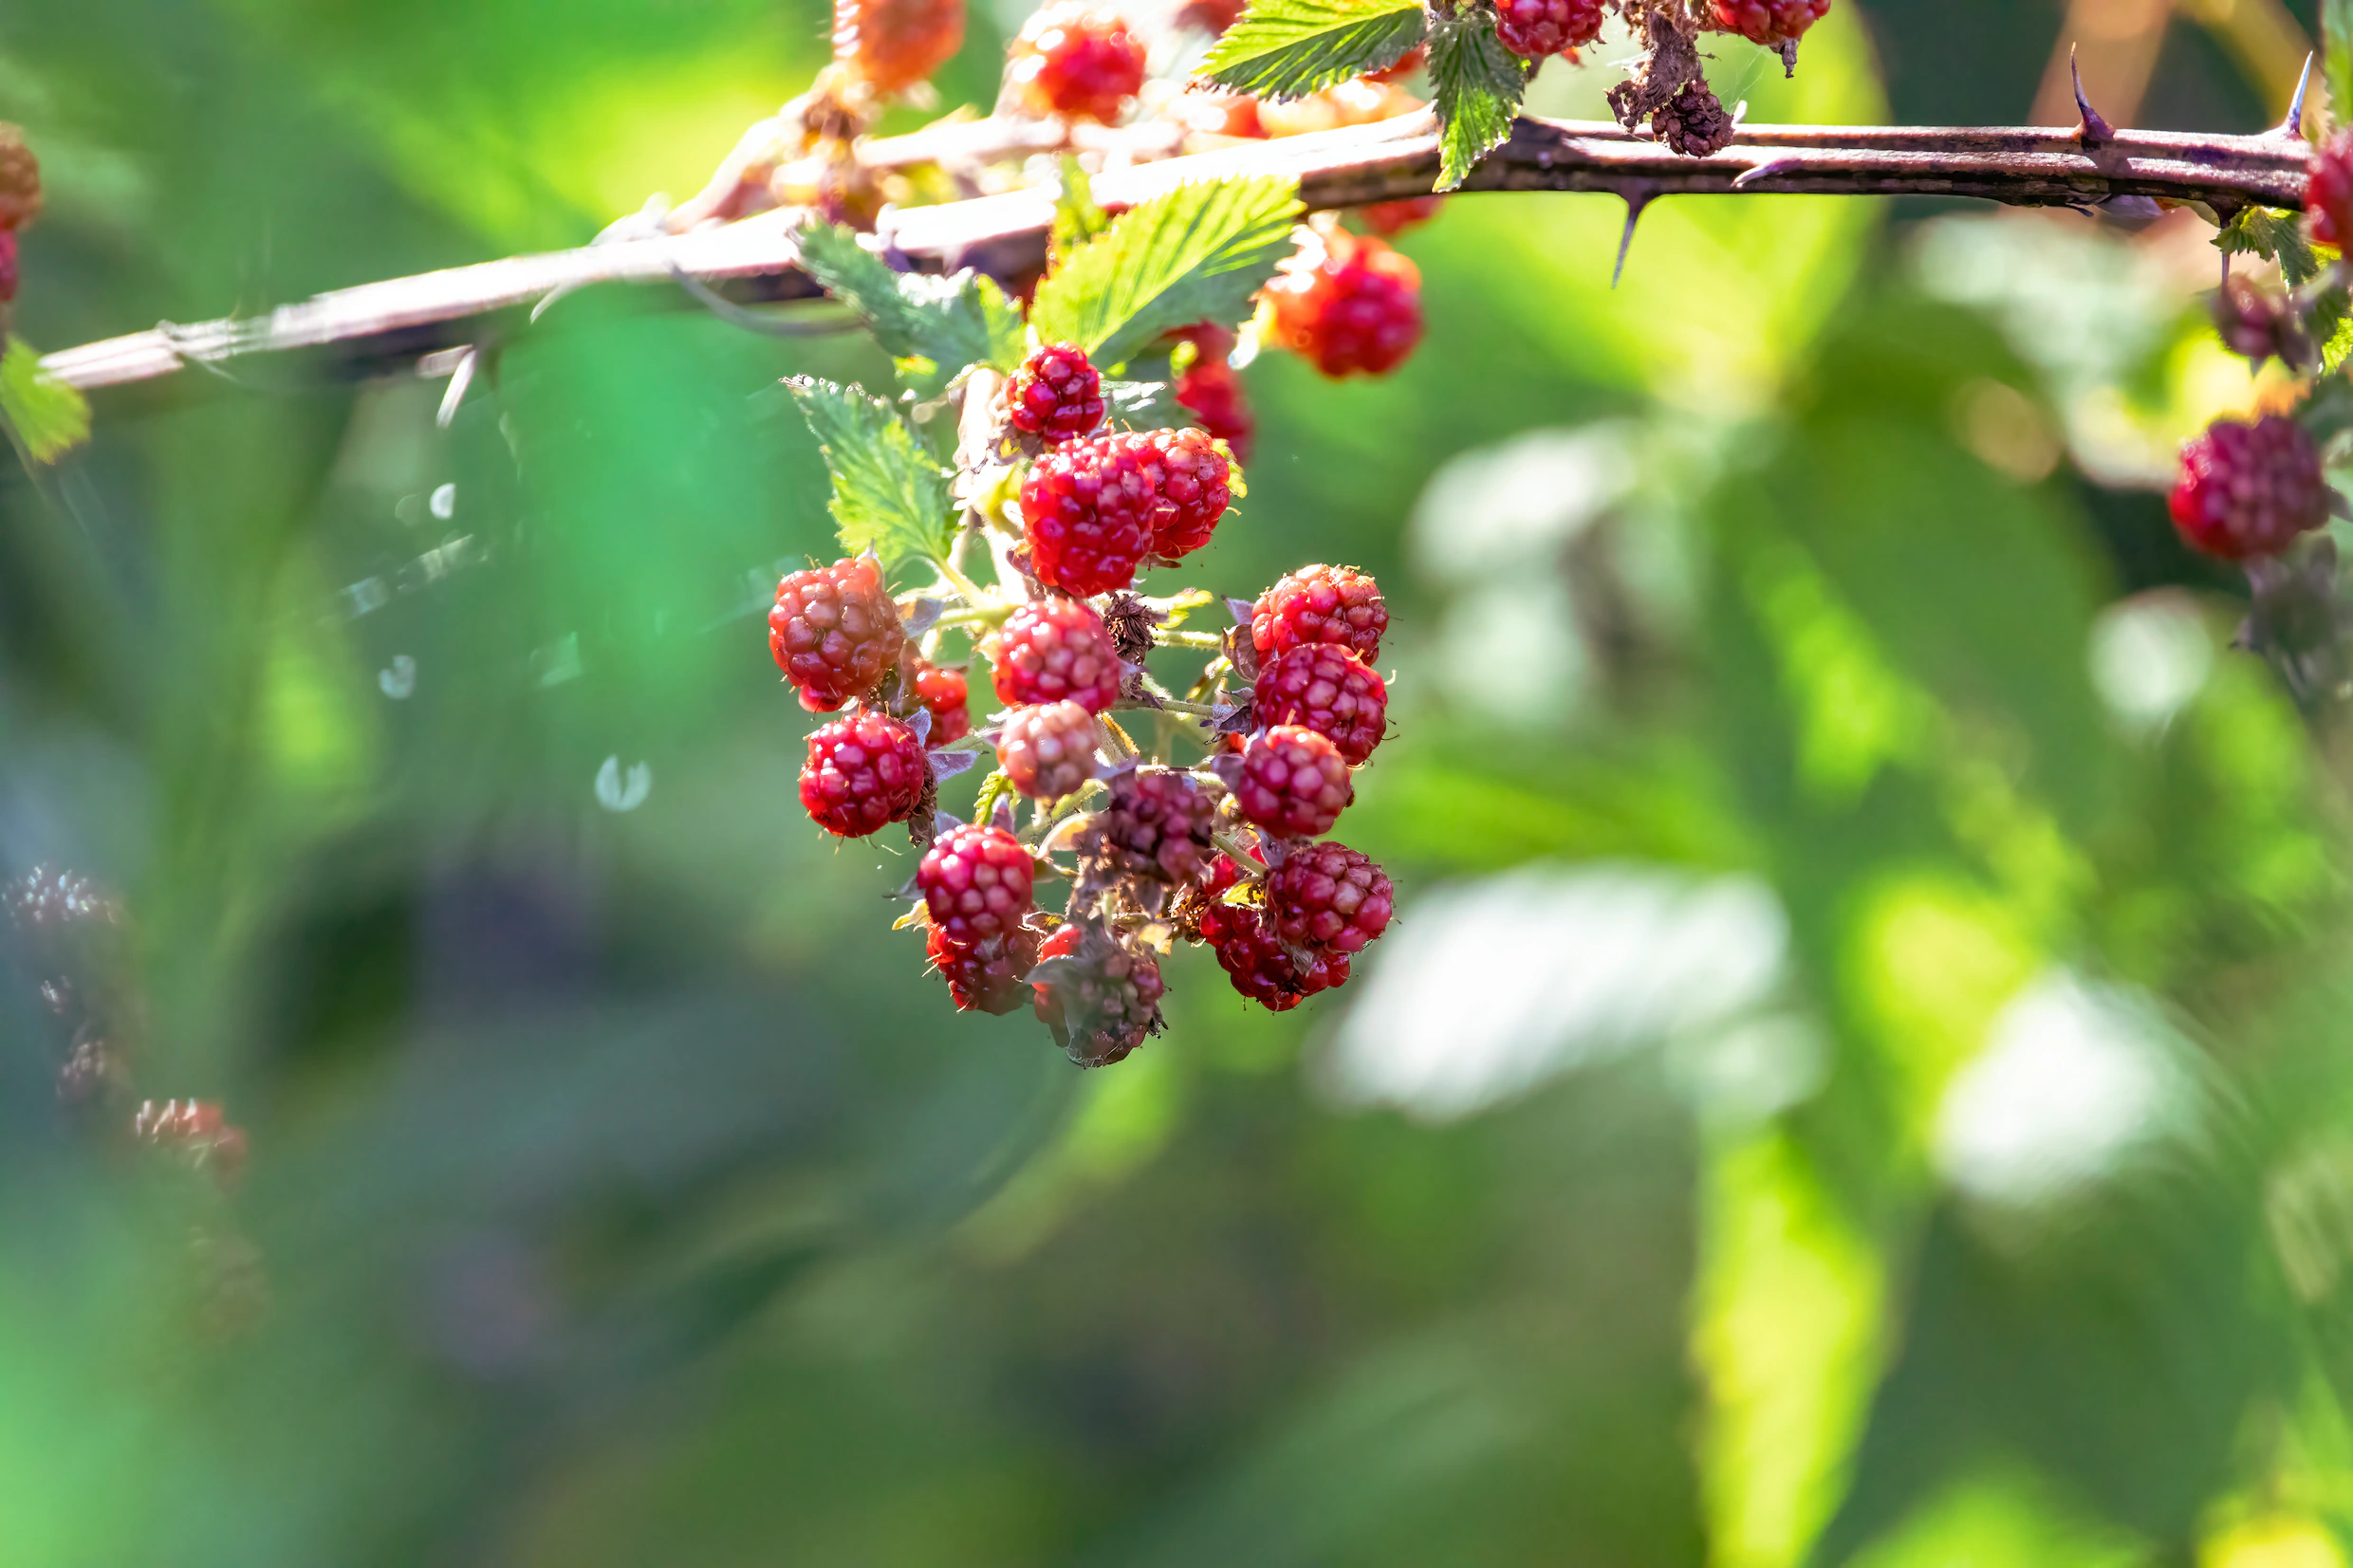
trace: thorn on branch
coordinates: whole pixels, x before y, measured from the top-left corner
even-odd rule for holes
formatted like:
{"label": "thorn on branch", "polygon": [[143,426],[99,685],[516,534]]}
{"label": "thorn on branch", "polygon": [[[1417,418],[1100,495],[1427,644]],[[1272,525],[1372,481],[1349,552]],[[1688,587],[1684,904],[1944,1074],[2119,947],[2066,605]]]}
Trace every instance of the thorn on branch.
{"label": "thorn on branch", "polygon": [[2112,140],[2116,135],[2114,129],[2089,103],[2082,80],[2077,49],[2070,45],[2070,70],[2075,100],[2081,119],[2076,135],[2087,147]]}
{"label": "thorn on branch", "polygon": [[2301,139],[2303,135],[2303,118],[2308,88],[2311,81],[2315,56],[2308,51],[2285,120],[2277,129],[2281,136]]}
{"label": "thorn on branch", "polygon": [[1753,182],[1772,176],[1801,166],[1802,160],[1793,157],[1781,157],[1767,159],[1754,165],[1735,177],[1732,183],[1733,190],[1744,190]]}
{"label": "thorn on branch", "polygon": [[1623,195],[1628,210],[1614,267],[1611,286],[1614,291],[1618,287],[1640,219],[1653,198],[1649,191],[1629,189]]}

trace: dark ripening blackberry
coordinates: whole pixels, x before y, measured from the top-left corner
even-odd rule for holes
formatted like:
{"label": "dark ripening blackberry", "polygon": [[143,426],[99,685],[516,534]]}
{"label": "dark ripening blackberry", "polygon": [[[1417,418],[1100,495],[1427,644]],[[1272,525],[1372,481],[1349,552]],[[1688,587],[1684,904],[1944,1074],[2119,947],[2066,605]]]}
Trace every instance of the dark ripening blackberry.
{"label": "dark ripening blackberry", "polygon": [[1032,927],[1024,924],[1006,935],[987,937],[966,945],[954,942],[937,927],[931,928],[927,936],[927,956],[948,985],[953,1002],[959,1011],[980,1011],[1002,1017],[1033,1001],[1027,978],[1038,959],[1042,935]]}
{"label": "dark ripening blackberry", "polygon": [[930,779],[924,747],[907,725],[875,710],[860,710],[820,727],[808,736],[806,759],[800,776],[800,799],[814,821],[840,837],[862,837],[913,815]]}
{"label": "dark ripening blackberry", "polygon": [[1273,727],[1251,737],[1246,747],[1232,789],[1236,807],[1247,821],[1280,838],[1317,838],[1329,831],[1342,812],[1353,802],[1353,787],[1345,762],[1331,740],[1311,729],[1287,725]]}
{"label": "dark ripening blackberry", "polygon": [[1071,922],[1057,930],[1044,944],[1038,978],[1033,975],[1034,1009],[1071,1060],[1082,1067],[1105,1066],[1122,1060],[1162,1026],[1158,1003],[1165,990],[1156,960],[1128,949],[1099,927]]}
{"label": "dark ripening blackberry", "polygon": [[1350,961],[1344,953],[1285,947],[1260,907],[1224,902],[1224,895],[1241,880],[1241,867],[1229,857],[1220,856],[1204,891],[1197,930],[1238,992],[1272,1011],[1287,1011],[1306,997],[1344,984],[1350,978]]}
{"label": "dark ripening blackberry", "polygon": [[1252,641],[1262,665],[1294,647],[1330,644],[1347,649],[1369,665],[1376,659],[1390,618],[1374,578],[1350,566],[1311,564],[1288,575],[1261,595],[1254,605],[1251,624]]}
{"label": "dark ripening blackberry", "polygon": [[1215,792],[1188,772],[1165,767],[1143,767],[1114,779],[1110,802],[1092,821],[1086,840],[1087,856],[1114,874],[1181,885],[1200,881],[1210,861],[1216,803]]}
{"label": "dark ripening blackberry", "polygon": [[1144,81],[1147,60],[1146,46],[1117,14],[1077,3],[1052,4],[1032,14],[1012,46],[1007,81],[1019,101],[1032,112],[1109,123],[1118,120]]}
{"label": "dark ripening blackberry", "polygon": [[1290,262],[1267,288],[1276,341],[1311,361],[1325,377],[1340,378],[1354,374],[1381,375],[1392,371],[1409,356],[1422,335],[1418,271],[1412,262],[1379,239],[1335,232]]}
{"label": "dark ripening blackberry", "polygon": [[1010,937],[1030,913],[1034,872],[1029,853],[1011,833],[989,824],[962,824],[936,837],[919,863],[916,879],[933,927],[954,945],[966,948],[991,937]]}
{"label": "dark ripening blackberry", "polygon": [[1083,351],[1069,344],[1047,344],[1033,351],[1007,380],[1005,394],[1008,419],[1016,429],[1052,444],[1089,435],[1102,421],[1105,408],[1099,373]]}
{"label": "dark ripening blackberry", "polygon": [[1498,0],[1496,31],[1499,41],[1512,53],[1533,62],[1568,52],[1597,40],[1605,15],[1602,0]]}
{"label": "dark ripening blackberry", "polygon": [[1385,731],[1386,690],[1380,676],[1346,648],[1325,644],[1297,646],[1262,665],[1253,691],[1253,717],[1261,726],[1298,725],[1330,738],[1349,765],[1362,765],[1380,743]]}
{"label": "dark ripening blackberry", "polygon": [[1102,617],[1083,600],[1051,596],[1018,607],[984,646],[994,672],[994,690],[1007,707],[1023,707],[1069,700],[1097,714],[1107,710],[1121,694],[1121,662]]}
{"label": "dark ripening blackberry", "polygon": [[1007,719],[998,742],[999,763],[1015,789],[1025,796],[1050,802],[1071,794],[1094,775],[1098,758],[1095,717],[1077,702],[1065,701],[1017,710]]}
{"label": "dark ripening blackberry", "polygon": [[1023,485],[1020,501],[1033,571],[1041,582],[1081,599],[1128,587],[1151,547],[1161,502],[1156,482],[1153,450],[1138,436],[1121,433],[1055,447],[1032,464]]}
{"label": "dark ripening blackberry", "polygon": [[1377,863],[1350,847],[1329,840],[1304,846],[1288,856],[1268,878],[1265,910],[1270,928],[1285,944],[1319,951],[1354,954],[1384,932],[1391,918],[1393,893],[1390,879]]}
{"label": "dark ripening blackberry", "polygon": [[899,656],[905,640],[897,608],[890,598],[879,564],[870,557],[862,556],[788,575],[781,581],[769,619],[771,655],[810,711],[832,711],[873,690]]}
{"label": "dark ripening blackberry", "polygon": [[2267,415],[2251,426],[2235,420],[2219,420],[2183,448],[2179,479],[2170,497],[2170,512],[2184,541],[2205,553],[2234,560],[2273,555],[2287,548],[2301,534],[2324,526],[2329,514],[2329,494],[2318,451],[2301,426],[2288,416]]}

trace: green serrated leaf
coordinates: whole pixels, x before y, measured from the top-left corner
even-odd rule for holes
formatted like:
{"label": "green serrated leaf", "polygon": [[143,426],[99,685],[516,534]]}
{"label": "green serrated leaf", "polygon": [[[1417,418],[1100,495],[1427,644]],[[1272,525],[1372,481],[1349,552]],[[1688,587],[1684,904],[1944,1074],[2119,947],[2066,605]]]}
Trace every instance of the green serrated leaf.
{"label": "green serrated leaf", "polygon": [[2214,244],[2227,254],[2251,254],[2277,262],[2289,287],[2298,287],[2318,274],[2321,266],[2294,213],[2258,207],[2242,208],[2216,234]]}
{"label": "green serrated leaf", "polygon": [[1241,17],[1222,34],[1199,67],[1199,77],[1231,90],[1278,101],[1306,96],[1362,75],[1390,67],[1424,39],[1426,20],[1418,0],[1253,0]]}
{"label": "green serrated leaf", "polygon": [[2342,438],[2353,432],[2353,383],[2343,377],[2329,376],[2316,383],[2295,412],[2295,417],[2311,437],[2316,447],[2325,453]]}
{"label": "green serrated leaf", "polygon": [[892,568],[914,561],[943,559],[953,538],[954,520],[948,477],[889,402],[868,396],[862,388],[797,376],[785,380],[819,443],[832,481],[831,509],[843,548],[853,554],[871,548]]}
{"label": "green serrated leaf", "polygon": [[796,236],[802,263],[830,295],[852,306],[866,320],[880,345],[901,366],[902,378],[921,396],[931,397],[967,366],[986,362],[1010,371],[1027,351],[1019,314],[994,281],[968,270],[948,278],[895,271],[861,244],[853,231],[840,226],[811,223]]}
{"label": "green serrated leaf", "polygon": [[1251,300],[1291,248],[1290,231],[1302,210],[1293,177],[1263,175],[1187,184],[1121,214],[1097,238],[1077,249],[1038,289],[1029,317],[1041,341],[1076,343],[1105,370],[1116,369],[1163,333],[1203,321],[1232,326],[1248,316]]}
{"label": "green serrated leaf", "polygon": [[1434,107],[1439,122],[1442,169],[1435,190],[1444,192],[1457,188],[1481,157],[1507,139],[1524,95],[1530,69],[1529,63],[1505,48],[1496,35],[1494,15],[1486,6],[1467,6],[1438,12],[1431,32],[1429,70],[1435,88]]}
{"label": "green serrated leaf", "polygon": [[1065,155],[1051,234],[1051,254],[1057,263],[1102,233],[1109,225],[1109,217],[1092,196],[1089,178],[1074,156]]}
{"label": "green serrated leaf", "polygon": [[49,376],[40,368],[40,353],[21,339],[11,336],[0,360],[0,414],[4,414],[30,456],[43,464],[51,463],[88,438],[92,413],[81,391]]}
{"label": "green serrated leaf", "polygon": [[2323,0],[2320,18],[2324,58],[2323,66],[2332,120],[2341,128],[2353,121],[2353,0]]}

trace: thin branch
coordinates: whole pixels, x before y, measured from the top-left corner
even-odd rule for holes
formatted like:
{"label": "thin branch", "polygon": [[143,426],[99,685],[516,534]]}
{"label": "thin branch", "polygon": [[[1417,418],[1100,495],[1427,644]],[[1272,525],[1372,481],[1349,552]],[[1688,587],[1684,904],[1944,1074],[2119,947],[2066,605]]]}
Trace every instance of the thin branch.
{"label": "thin branch", "polygon": [[[2284,129],[2251,138],[2121,130],[2087,145],[2076,129],[1744,126],[1733,146],[1710,158],[1686,158],[1612,123],[1521,119],[1510,139],[1473,170],[1465,191],[1607,192],[1641,201],[1673,194],[1916,194],[1977,197],[2015,205],[2089,206],[2119,195],[2204,204],[2224,217],[2247,205],[2301,209],[2308,147]],[[478,340],[555,292],[606,281],[674,284],[680,271],[708,283],[732,282],[758,300],[811,298],[820,291],[797,267],[788,210],[688,232],[512,258],[336,291],[262,316],[154,329],[56,353],[43,362],[52,376],[84,389],[142,381],[256,354],[324,348],[342,375],[407,371],[420,355]],[[1426,110],[1382,122],[1109,169],[1093,182],[1098,201],[1131,206],[1187,181],[1246,174],[1293,173],[1309,210],[1343,208],[1426,194],[1439,167],[1435,121]],[[1050,191],[1032,189],[888,212],[880,238],[922,268],[974,267],[1002,278],[1020,278],[1041,267],[1053,208]],[[868,163],[996,157],[1063,132],[1050,123],[990,120],[947,123],[866,147]]]}

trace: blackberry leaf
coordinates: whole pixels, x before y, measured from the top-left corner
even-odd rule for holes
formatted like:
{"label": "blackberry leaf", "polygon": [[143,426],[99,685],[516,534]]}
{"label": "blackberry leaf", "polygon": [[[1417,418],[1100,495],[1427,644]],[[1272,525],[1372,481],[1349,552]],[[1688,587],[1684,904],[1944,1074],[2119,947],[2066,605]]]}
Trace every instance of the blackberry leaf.
{"label": "blackberry leaf", "polygon": [[1072,251],[1038,289],[1029,319],[1040,341],[1075,343],[1105,371],[1117,369],[1165,332],[1205,321],[1232,326],[1249,315],[1251,300],[1291,248],[1290,230],[1302,211],[1293,177],[1264,175],[1187,184],[1121,214],[1098,236]]}
{"label": "blackberry leaf", "polygon": [[21,339],[10,336],[0,360],[0,409],[28,454],[36,461],[49,464],[86,439],[92,427],[89,404],[79,390],[42,372],[39,353]]}
{"label": "blackberry leaf", "polygon": [[2319,263],[2294,213],[2252,206],[2242,209],[2216,235],[2214,244],[2226,254],[2251,254],[2278,263],[2288,287],[2298,287],[2318,274]]}
{"label": "blackberry leaf", "polygon": [[1110,218],[1093,199],[1089,178],[1074,156],[1065,155],[1050,239],[1050,253],[1056,265],[1109,227]]}
{"label": "blackberry leaf", "polygon": [[1309,95],[1363,74],[1390,67],[1424,38],[1426,21],[1418,0],[1256,0],[1219,39],[1198,68],[1201,78],[1232,90],[1278,101]]}
{"label": "blackberry leaf", "polygon": [[785,380],[818,442],[832,481],[830,507],[844,551],[854,554],[872,547],[889,569],[917,560],[943,558],[954,536],[952,503],[946,475],[890,404],[858,388],[803,376]]}
{"label": "blackberry leaf", "polygon": [[902,378],[921,395],[931,397],[964,367],[984,362],[1008,371],[1018,364],[1028,345],[1018,312],[993,280],[968,270],[948,278],[894,271],[846,227],[812,222],[796,236],[802,264],[830,295],[852,306],[866,320],[880,345],[899,362]]}
{"label": "blackberry leaf", "polygon": [[1436,190],[1445,193],[1459,186],[1479,158],[1507,139],[1524,96],[1530,65],[1505,48],[1495,33],[1495,14],[1483,4],[1437,13],[1431,35],[1429,69],[1436,92],[1434,106],[1439,122],[1442,167]]}

